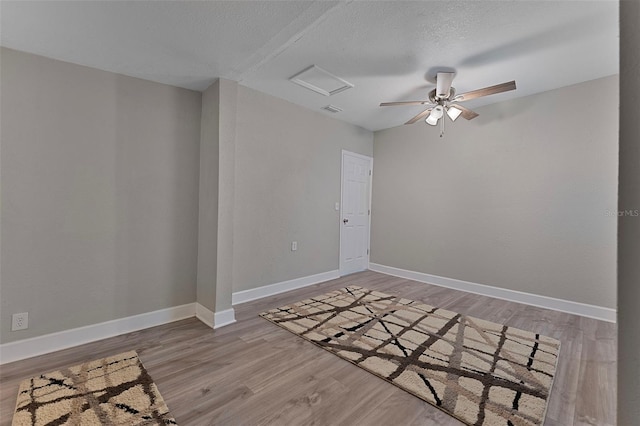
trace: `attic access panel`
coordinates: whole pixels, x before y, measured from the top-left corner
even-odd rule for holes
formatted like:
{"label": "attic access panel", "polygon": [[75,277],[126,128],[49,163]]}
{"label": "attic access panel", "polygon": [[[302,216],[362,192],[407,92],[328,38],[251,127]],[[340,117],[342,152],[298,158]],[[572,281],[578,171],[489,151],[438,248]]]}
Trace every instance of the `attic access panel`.
{"label": "attic access panel", "polygon": [[336,94],[354,87],[354,85],[315,65],[313,65],[290,78],[290,81],[325,96],[330,96]]}

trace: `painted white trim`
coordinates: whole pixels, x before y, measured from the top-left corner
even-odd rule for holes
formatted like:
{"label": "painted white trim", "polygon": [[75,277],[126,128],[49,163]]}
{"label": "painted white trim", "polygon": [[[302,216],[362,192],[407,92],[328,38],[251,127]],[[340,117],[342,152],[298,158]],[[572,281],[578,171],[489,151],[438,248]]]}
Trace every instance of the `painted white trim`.
{"label": "painted white trim", "polygon": [[188,318],[193,317],[196,311],[196,303],[182,305],[150,312],[72,329],[7,343],[0,345],[0,364],[3,364],[44,354],[136,331]]}
{"label": "painted white trim", "polygon": [[[368,193],[369,203],[368,208],[370,214],[371,212],[372,204],[373,165],[374,159],[371,157],[342,149],[341,154],[340,198],[340,215],[338,223],[339,225],[339,269],[340,276],[342,276],[344,269],[342,254],[343,227],[341,223],[343,218],[343,206],[344,202],[343,198],[344,176],[344,158],[345,154],[358,158],[369,161],[369,168],[371,172],[369,179],[369,195]],[[371,213],[368,218],[368,224],[367,247],[368,251],[367,256],[367,263],[364,270],[369,269],[370,259],[371,231]]]}
{"label": "painted white trim", "polygon": [[513,290],[496,287],[423,273],[378,264],[370,263],[369,270],[421,282],[463,291],[544,308],[615,323],[617,314],[615,309],[566,300]]}
{"label": "painted white trim", "polygon": [[199,303],[195,303],[195,315],[197,319],[198,319],[206,325],[214,329],[214,317],[215,313]]}
{"label": "painted white trim", "polygon": [[233,308],[228,309],[223,311],[217,312],[214,315],[214,324],[213,328],[216,329],[236,322],[235,317],[235,312]]}
{"label": "painted white trim", "polygon": [[274,295],[288,291],[335,279],[340,277],[339,271],[335,270],[294,279],[252,289],[236,292],[232,294],[232,304],[234,305]]}

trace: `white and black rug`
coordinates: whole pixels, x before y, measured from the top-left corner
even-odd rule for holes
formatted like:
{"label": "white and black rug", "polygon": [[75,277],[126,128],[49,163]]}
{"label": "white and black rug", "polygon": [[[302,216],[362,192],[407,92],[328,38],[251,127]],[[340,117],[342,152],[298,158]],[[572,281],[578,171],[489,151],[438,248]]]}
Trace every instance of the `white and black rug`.
{"label": "white and black rug", "polygon": [[470,425],[541,425],[545,417],[547,402],[553,381],[561,342],[552,338],[430,306],[423,303],[359,287],[351,286],[259,314],[264,318],[308,340],[432,404]]}

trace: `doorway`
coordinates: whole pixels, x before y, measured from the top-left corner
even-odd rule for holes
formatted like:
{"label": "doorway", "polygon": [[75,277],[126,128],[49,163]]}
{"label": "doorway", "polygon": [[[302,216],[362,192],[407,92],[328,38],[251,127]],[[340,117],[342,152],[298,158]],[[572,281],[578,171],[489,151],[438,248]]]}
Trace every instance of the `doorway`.
{"label": "doorway", "polygon": [[373,164],[373,158],[343,150],[342,155],[340,225],[340,258],[339,267],[341,276],[369,269],[369,254],[372,172]]}

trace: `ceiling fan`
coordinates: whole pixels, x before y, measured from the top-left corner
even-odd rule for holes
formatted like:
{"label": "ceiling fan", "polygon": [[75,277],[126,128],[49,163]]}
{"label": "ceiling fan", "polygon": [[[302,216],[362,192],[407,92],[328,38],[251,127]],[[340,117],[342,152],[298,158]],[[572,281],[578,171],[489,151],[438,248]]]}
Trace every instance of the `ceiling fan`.
{"label": "ceiling fan", "polygon": [[409,120],[404,124],[412,124],[422,119],[428,124],[433,126],[437,125],[439,120],[441,124],[441,138],[444,133],[444,117],[445,113],[453,122],[460,116],[468,120],[470,120],[478,116],[478,114],[458,103],[481,97],[509,91],[517,89],[515,81],[508,82],[475,90],[457,95],[452,83],[455,74],[451,72],[438,72],[436,76],[436,88],[431,91],[428,96],[428,100],[420,101],[389,102],[381,103],[380,106],[401,106],[424,105],[428,107],[426,109]]}

